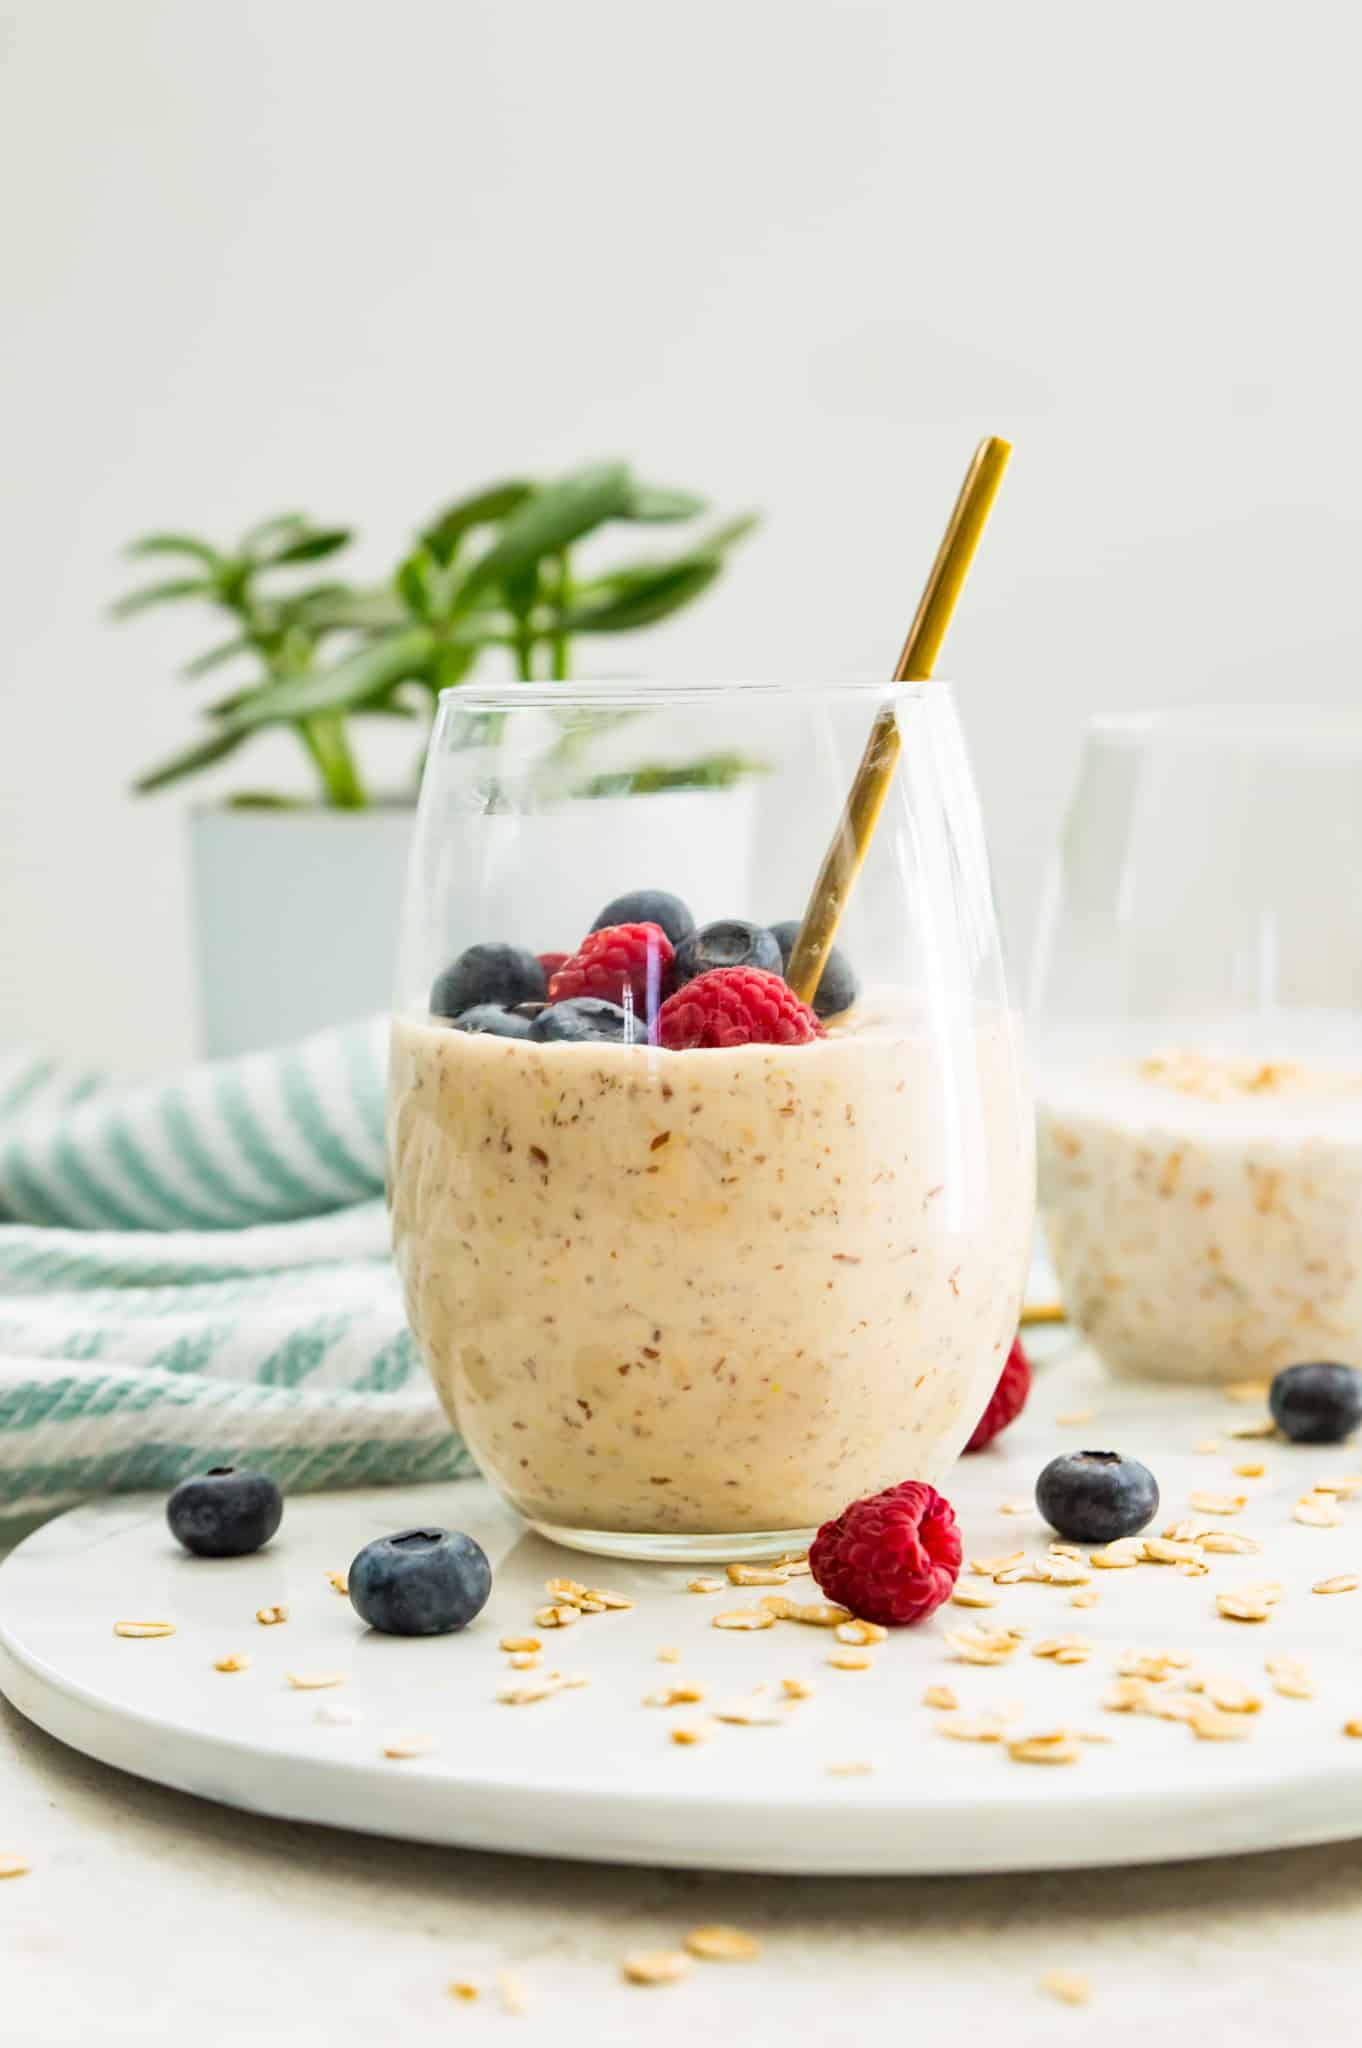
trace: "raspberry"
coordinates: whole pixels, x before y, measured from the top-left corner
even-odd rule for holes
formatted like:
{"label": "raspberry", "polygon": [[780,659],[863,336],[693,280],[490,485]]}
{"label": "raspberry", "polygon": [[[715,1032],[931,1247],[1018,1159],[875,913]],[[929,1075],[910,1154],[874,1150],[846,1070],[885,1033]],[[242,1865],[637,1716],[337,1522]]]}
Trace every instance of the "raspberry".
{"label": "raspberry", "polygon": [[962,1565],[962,1545],[953,1509],[945,1497],[924,1482],[908,1481],[852,1504],[840,1516],[821,1527],[808,1555],[812,1577],[827,1597],[849,1608],[856,1617],[885,1626],[903,1626],[921,1621],[949,1597]]}
{"label": "raspberry", "polygon": [[711,969],[688,982],[664,1003],[658,1017],[658,1043],[670,1050],[738,1046],[750,1043],[801,1044],[825,1035],[822,1024],[811,1009],[797,998],[779,974],[745,967]]}
{"label": "raspberry", "polygon": [[551,978],[568,960],[572,956],[563,952],[542,952],[536,956],[547,980]]}
{"label": "raspberry", "polygon": [[601,998],[618,1005],[624,1002],[624,991],[629,989],[634,1010],[641,1016],[654,1016],[665,992],[674,956],[673,946],[659,925],[648,922],[605,927],[588,935],[576,952],[550,975],[548,990],[550,1004],[586,996]]}
{"label": "raspberry", "polygon": [[1019,1338],[1013,1344],[1001,1375],[982,1417],[964,1448],[966,1453],[980,1451],[1016,1419],[1024,1408],[1031,1389],[1031,1371]]}

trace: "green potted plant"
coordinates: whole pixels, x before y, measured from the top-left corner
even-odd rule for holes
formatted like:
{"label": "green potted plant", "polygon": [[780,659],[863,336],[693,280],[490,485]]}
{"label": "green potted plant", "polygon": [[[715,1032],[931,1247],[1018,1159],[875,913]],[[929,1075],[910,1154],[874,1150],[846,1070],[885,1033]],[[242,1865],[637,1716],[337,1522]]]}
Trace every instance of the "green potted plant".
{"label": "green potted plant", "polygon": [[[718,578],[730,550],[756,523],[751,515],[696,532],[705,504],[692,494],[644,485],[624,463],[589,467],[547,483],[508,480],[459,499],[429,521],[388,582],[378,588],[346,582],[334,573],[353,531],[291,515],[265,520],[227,549],[189,532],[156,533],[134,542],[132,556],[173,558],[180,573],[131,592],[112,607],[119,619],[164,605],[205,605],[228,620],[229,633],[189,661],[181,673],[192,683],[214,676],[232,685],[203,705],[205,729],[198,741],[144,773],[135,786],[143,794],[171,786],[237,756],[261,733],[283,728],[296,736],[317,785],[310,800],[249,788],[191,813],[192,895],[202,1039],[210,1056],[250,1050],[387,1004],[395,944],[395,925],[421,757],[436,699],[487,658],[499,659],[524,679],[569,677],[578,638],[637,633],[689,606]],[[363,734],[375,720],[411,722],[414,772],[398,790],[377,790],[364,761]],[[684,544],[652,557],[584,564],[578,549],[619,525],[687,527]],[[693,799],[730,788],[748,764],[727,755],[656,766],[667,787]],[[574,762],[574,773],[599,780],[603,831],[612,827],[605,811],[622,796],[607,758]]]}

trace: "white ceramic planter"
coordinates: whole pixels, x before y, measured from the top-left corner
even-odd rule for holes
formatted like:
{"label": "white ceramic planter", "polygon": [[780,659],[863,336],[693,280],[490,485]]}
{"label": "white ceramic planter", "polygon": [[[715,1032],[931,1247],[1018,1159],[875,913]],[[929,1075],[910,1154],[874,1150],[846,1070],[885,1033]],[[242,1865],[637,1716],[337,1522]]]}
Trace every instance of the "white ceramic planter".
{"label": "white ceramic planter", "polygon": [[399,918],[414,812],[410,807],[396,805],[353,812],[323,809],[203,808],[190,814],[191,893],[201,1051],[210,1057],[222,1057],[287,1042],[314,1030],[386,1009],[391,1002]]}

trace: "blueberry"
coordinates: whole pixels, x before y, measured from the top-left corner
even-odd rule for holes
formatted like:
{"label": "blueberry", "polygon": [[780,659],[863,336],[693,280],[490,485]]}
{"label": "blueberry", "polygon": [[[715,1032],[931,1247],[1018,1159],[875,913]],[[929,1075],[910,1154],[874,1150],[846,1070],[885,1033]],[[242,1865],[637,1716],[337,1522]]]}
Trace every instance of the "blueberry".
{"label": "blueberry", "polygon": [[[843,951],[834,944],[827,950],[819,983],[812,1002],[816,1014],[823,1018],[838,1015],[851,1008],[859,993],[859,979]],[[800,927],[800,920],[790,920],[770,927],[780,949],[782,974],[787,974],[789,962]]]}
{"label": "blueberry", "polygon": [[483,1003],[466,1010],[454,1020],[457,1030],[478,1034],[502,1036],[506,1038],[525,1039],[530,1035],[530,1020],[495,1003]]}
{"label": "blueberry", "polygon": [[673,973],[673,986],[678,987],[701,974],[719,968],[747,967],[780,974],[782,970],[781,949],[771,930],[739,920],[720,920],[706,926],[686,937],[677,949]]}
{"label": "blueberry", "polygon": [[529,1027],[529,1039],[538,1042],[585,1042],[590,1041],[624,1043],[645,1041],[647,1034],[643,1020],[637,1016],[629,1017],[623,1009],[605,999],[596,997],[579,997],[562,1001],[543,1010]]}
{"label": "blueberry", "polygon": [[437,977],[430,992],[430,1009],[435,1016],[456,1019],[475,1006],[494,1004],[509,1007],[524,1000],[543,1000],[547,994],[546,976],[534,953],[504,944],[488,943],[470,947]]}
{"label": "blueberry", "polygon": [[1040,1472],[1034,1495],[1042,1516],[1063,1537],[1082,1543],[1105,1544],[1136,1533],[1147,1525],[1159,1507],[1159,1488],[1151,1472],[1141,1462],[1112,1451],[1085,1451],[1057,1456]]}
{"label": "blueberry", "polygon": [[1299,1443],[1338,1444],[1354,1432],[1362,1420],[1362,1374],[1348,1366],[1336,1363],[1299,1363],[1277,1372],[1270,1385],[1269,1404],[1273,1419],[1286,1438]]}
{"label": "blueberry", "polygon": [[282,1495],[274,1480],[258,1472],[226,1466],[182,1479],[169,1496],[165,1512],[171,1532],[188,1551],[203,1557],[245,1556],[262,1548],[279,1529],[283,1511]]}
{"label": "blueberry", "polygon": [[650,922],[659,925],[673,945],[677,945],[695,930],[695,921],[687,905],[676,895],[661,890],[639,889],[621,895],[607,904],[590,928],[595,931],[621,924]]}
{"label": "blueberry", "polygon": [[465,1627],[484,1607],[492,1586],[491,1566],[481,1547],[466,1534],[431,1528],[414,1528],[368,1543],[353,1560],[348,1571],[349,1598],[358,1615],[373,1629],[390,1634],[410,1636],[444,1634]]}

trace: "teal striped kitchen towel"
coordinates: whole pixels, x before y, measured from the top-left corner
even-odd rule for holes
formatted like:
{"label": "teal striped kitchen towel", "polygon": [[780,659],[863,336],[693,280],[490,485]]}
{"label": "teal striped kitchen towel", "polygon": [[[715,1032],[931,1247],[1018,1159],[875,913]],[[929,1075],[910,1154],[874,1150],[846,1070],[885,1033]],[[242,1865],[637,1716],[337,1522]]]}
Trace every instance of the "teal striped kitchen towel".
{"label": "teal striped kitchen towel", "polygon": [[97,1493],[171,1486],[189,1470],[246,1459],[294,1490],[457,1477],[472,1468],[433,1395],[406,1325],[381,1202],[387,1021],[375,1019],[317,1035],[289,1049],[208,1065],[172,1082],[119,1088],[48,1058],[0,1053],[0,1517],[28,1515]]}

